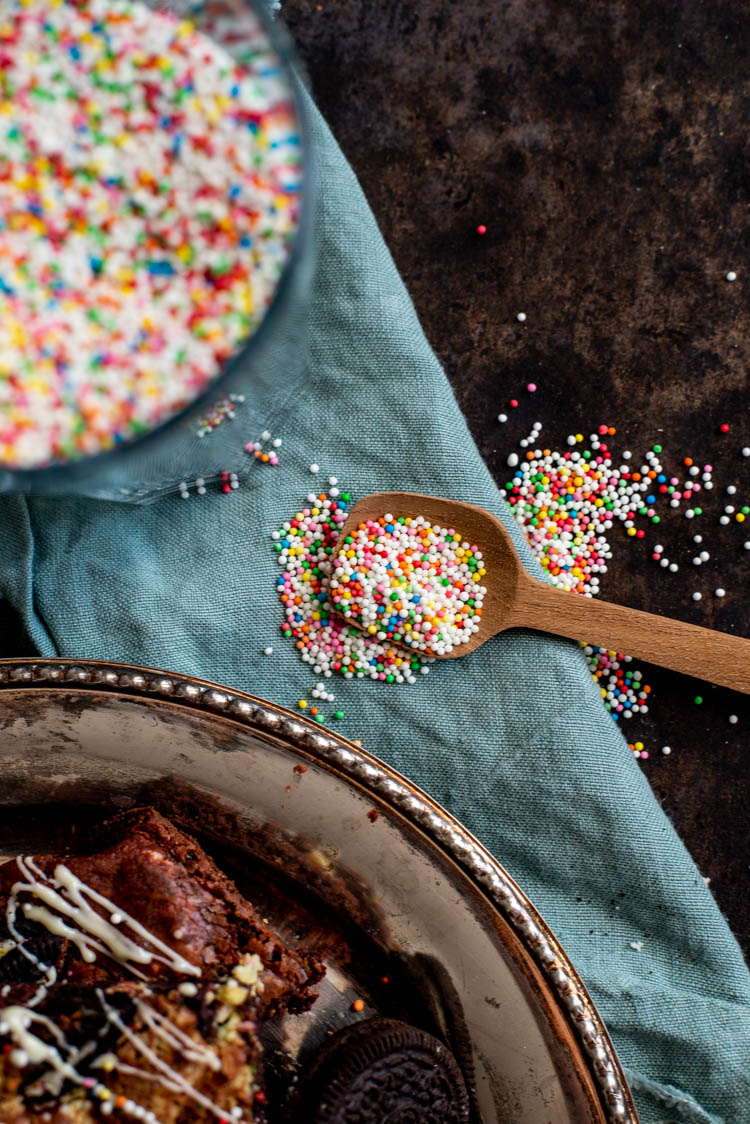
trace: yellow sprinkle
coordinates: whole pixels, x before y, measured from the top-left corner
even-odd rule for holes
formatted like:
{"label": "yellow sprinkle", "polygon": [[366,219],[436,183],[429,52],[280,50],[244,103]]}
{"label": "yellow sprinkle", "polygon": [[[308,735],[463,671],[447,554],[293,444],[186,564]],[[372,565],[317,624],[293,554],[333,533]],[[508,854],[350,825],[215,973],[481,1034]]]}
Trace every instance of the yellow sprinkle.
{"label": "yellow sprinkle", "polygon": [[303,699],[298,701],[298,707],[301,709],[306,709],[308,704],[306,700]]}

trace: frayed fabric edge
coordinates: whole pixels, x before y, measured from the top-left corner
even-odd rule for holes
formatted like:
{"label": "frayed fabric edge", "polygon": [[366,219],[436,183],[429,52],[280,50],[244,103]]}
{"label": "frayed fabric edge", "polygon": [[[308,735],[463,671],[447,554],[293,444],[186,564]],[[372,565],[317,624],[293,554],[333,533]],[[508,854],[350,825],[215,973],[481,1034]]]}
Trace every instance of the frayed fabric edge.
{"label": "frayed fabric edge", "polygon": [[[624,1072],[633,1092],[647,1093],[666,1107],[675,1110],[679,1115],[681,1120],[691,1124],[726,1124],[725,1118],[704,1110],[691,1095],[671,1085],[656,1082],[633,1070],[625,1068]],[[674,1124],[670,1120],[662,1124]]]}

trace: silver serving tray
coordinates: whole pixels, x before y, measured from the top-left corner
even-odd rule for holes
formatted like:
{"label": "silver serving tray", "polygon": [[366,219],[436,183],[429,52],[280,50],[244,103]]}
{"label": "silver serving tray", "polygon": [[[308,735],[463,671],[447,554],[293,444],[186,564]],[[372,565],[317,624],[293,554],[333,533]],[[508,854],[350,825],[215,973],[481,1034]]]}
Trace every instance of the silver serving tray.
{"label": "silver serving tray", "polygon": [[[352,743],[273,704],[188,677],[124,664],[0,661],[0,854],[6,856],[63,845],[85,835],[86,825],[110,810],[150,802],[200,837],[287,939],[314,942],[328,967],[318,1000],[307,1015],[282,1018],[265,1036],[270,1069],[283,1093],[328,1032],[359,1018],[381,1014],[404,1018],[444,1036],[457,1056],[472,1091],[475,1124],[638,1124],[633,1102],[610,1039],[574,967],[527,897],[497,862],[465,828],[413,784]],[[351,1005],[360,997],[366,1005],[360,1014]]]}

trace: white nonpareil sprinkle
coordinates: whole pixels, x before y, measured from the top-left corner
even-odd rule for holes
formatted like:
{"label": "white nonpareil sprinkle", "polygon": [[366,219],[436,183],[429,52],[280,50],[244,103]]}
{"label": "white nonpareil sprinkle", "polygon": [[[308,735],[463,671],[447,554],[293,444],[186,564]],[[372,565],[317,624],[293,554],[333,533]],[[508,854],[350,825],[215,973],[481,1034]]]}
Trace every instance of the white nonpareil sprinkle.
{"label": "white nonpareil sprinkle", "polygon": [[730,724],[737,724],[739,720],[737,715],[733,714],[729,716],[728,720]]}
{"label": "white nonpareil sprinkle", "polygon": [[719,587],[715,589],[715,596],[718,598],[723,598],[727,592],[723,588]]}
{"label": "white nonpareil sprinkle", "polygon": [[670,745],[666,745],[662,747],[661,751],[663,755],[670,755],[672,751]]}
{"label": "white nonpareil sprinkle", "polygon": [[727,272],[725,276],[728,282],[734,282],[737,278],[736,272],[732,270]]}
{"label": "white nonpareil sprinkle", "polygon": [[264,648],[264,655],[269,656],[273,654],[273,647],[269,646],[268,646]]}
{"label": "white nonpareil sprinkle", "polygon": [[692,595],[692,599],[695,601],[699,601],[702,600],[702,595],[699,591],[695,591]]}
{"label": "white nonpareil sprinkle", "polygon": [[525,312],[518,312],[516,317],[517,321],[518,321],[522,323],[526,321],[527,317]]}
{"label": "white nonpareil sprinkle", "polygon": [[311,474],[316,474],[320,471],[319,464],[313,463],[309,466],[309,470]]}
{"label": "white nonpareil sprinkle", "polygon": [[514,467],[518,466],[519,462],[519,458],[516,453],[512,453],[508,455],[506,463],[510,467]]}
{"label": "white nonpareil sprinkle", "polygon": [[500,413],[497,418],[498,422],[502,423],[506,423],[508,419],[508,416],[504,413]]}

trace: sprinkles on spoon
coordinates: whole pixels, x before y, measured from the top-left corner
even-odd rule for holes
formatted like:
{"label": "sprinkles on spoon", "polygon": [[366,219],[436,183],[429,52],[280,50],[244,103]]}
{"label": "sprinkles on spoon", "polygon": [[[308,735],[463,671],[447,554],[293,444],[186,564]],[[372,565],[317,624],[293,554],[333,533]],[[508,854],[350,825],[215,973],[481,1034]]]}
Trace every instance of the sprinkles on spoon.
{"label": "sprinkles on spoon", "polygon": [[300,185],[299,139],[293,101],[281,66],[257,20],[255,42],[242,66],[190,22],[130,0],[3,0],[0,25],[0,464],[29,468],[92,455],[139,436],[180,410],[204,390],[262,319],[287,261],[297,223]]}
{"label": "sprinkles on spoon", "polygon": [[378,519],[363,523],[340,545],[330,583],[332,604],[348,619],[355,621],[378,640],[407,646],[432,655],[444,655],[467,641],[478,631],[486,589],[480,582],[486,573],[480,550],[454,529],[433,526],[422,516],[394,516],[388,513]]}

